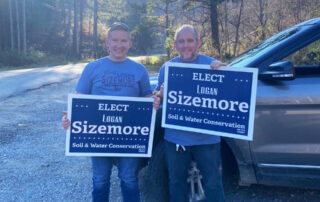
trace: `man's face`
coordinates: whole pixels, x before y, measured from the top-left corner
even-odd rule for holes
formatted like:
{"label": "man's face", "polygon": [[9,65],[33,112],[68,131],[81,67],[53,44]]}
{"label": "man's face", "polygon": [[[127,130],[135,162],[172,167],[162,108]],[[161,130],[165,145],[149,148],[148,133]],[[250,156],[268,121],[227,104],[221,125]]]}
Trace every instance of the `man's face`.
{"label": "man's face", "polygon": [[111,32],[110,35],[106,41],[106,44],[109,49],[109,58],[113,61],[120,62],[125,60],[127,53],[132,44],[129,38],[129,33],[125,31],[121,30],[115,30]]}
{"label": "man's face", "polygon": [[184,62],[191,62],[195,60],[197,56],[197,51],[200,46],[200,40],[196,40],[196,39],[193,32],[189,29],[182,29],[184,30],[180,31],[174,44],[175,47],[180,56],[180,59]]}

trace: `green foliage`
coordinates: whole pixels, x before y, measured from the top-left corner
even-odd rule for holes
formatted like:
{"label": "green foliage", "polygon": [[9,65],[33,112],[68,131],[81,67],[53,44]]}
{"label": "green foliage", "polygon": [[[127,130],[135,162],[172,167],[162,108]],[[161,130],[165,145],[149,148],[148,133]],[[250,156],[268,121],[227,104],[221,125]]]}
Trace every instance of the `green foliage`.
{"label": "green foliage", "polygon": [[153,46],[153,32],[148,22],[144,22],[136,26],[134,30],[131,33],[131,34],[133,45],[131,49],[135,54],[144,54],[142,55],[148,54],[148,52]]}
{"label": "green foliage", "polygon": [[52,66],[68,64],[73,63],[85,62],[89,62],[91,60],[72,60],[68,58],[65,54],[55,55],[41,51],[35,50],[31,48],[28,52],[31,54],[25,55],[23,53],[19,53],[16,51],[0,51],[0,71],[4,71],[16,69],[27,68],[33,68],[41,66]]}
{"label": "green foliage", "polygon": [[169,54],[171,58],[175,50],[174,49],[174,37],[175,31],[177,27],[171,26],[166,30],[168,32],[168,36],[166,37],[165,44],[165,48]]}
{"label": "green foliage", "polygon": [[288,57],[287,59],[292,61],[294,65],[319,65],[320,61],[320,41],[316,41],[318,42],[312,44]]}
{"label": "green foliage", "polygon": [[149,72],[158,72],[160,68],[167,60],[166,56],[164,55],[155,55],[151,56],[145,56],[134,58],[130,58],[142,64],[147,68]]}
{"label": "green foliage", "polygon": [[23,53],[15,51],[0,51],[0,68],[4,67],[21,66],[27,65],[35,63],[41,58],[45,55],[42,52],[38,51],[31,51],[29,55],[24,55]]}
{"label": "green foliage", "polygon": [[174,39],[171,37],[167,37],[165,43],[165,47],[167,51],[172,52],[174,49]]}
{"label": "green foliage", "polygon": [[163,57],[159,56],[150,56],[152,57],[147,57],[141,61],[143,63],[141,64],[148,65],[160,65],[164,63],[164,59],[166,59],[162,56]]}
{"label": "green foliage", "polygon": [[130,6],[128,5],[128,1],[124,0],[98,0],[99,6],[99,13],[98,11],[99,21],[101,22],[107,26],[116,21],[126,22],[127,23],[128,16],[130,13]]}
{"label": "green foliage", "polygon": [[[237,43],[237,54],[251,47],[255,44],[275,33],[298,22],[320,16],[320,2],[313,0],[307,0],[298,11],[295,5],[288,4],[284,1],[269,0],[268,6],[263,12],[265,21],[262,26],[259,20],[259,3],[251,4],[245,4],[241,19],[239,40],[235,41],[235,24],[238,14],[239,0],[213,0],[209,1],[197,0],[143,0],[139,1],[119,0],[98,0],[98,38],[97,57],[102,57],[108,54],[103,43],[107,27],[114,21],[120,21],[129,25],[132,35],[133,46],[130,50],[130,54],[148,55],[154,53],[167,53],[170,58],[177,54],[174,49],[174,32],[178,25],[187,23],[195,25],[198,29],[203,43],[200,52],[216,57],[219,53],[212,48],[210,9],[211,3],[218,5],[218,14],[221,51],[221,56],[228,59],[233,51],[234,43]],[[94,0],[27,0],[25,5],[26,13],[26,39],[28,51],[27,55],[19,54],[17,50],[11,52],[11,38],[13,42],[13,49],[18,49],[18,35],[23,42],[22,21],[22,1],[12,1],[12,33],[10,29],[9,0],[0,0],[0,7],[0,48],[1,52],[0,61],[0,66],[17,66],[41,63],[51,58],[57,62],[72,60],[72,56],[75,51],[74,40],[74,15],[77,14],[80,21],[80,8],[75,9],[74,5],[83,5],[82,15],[83,19],[81,36],[79,40],[79,53],[83,59],[93,57],[93,14]],[[298,60],[319,61],[319,52],[317,48],[304,56],[293,56]],[[20,34],[18,34],[17,23],[17,12],[19,13],[20,25]],[[24,48],[21,43],[20,51]],[[14,6],[18,3],[18,10]],[[78,22],[78,29],[80,29],[80,22]]]}

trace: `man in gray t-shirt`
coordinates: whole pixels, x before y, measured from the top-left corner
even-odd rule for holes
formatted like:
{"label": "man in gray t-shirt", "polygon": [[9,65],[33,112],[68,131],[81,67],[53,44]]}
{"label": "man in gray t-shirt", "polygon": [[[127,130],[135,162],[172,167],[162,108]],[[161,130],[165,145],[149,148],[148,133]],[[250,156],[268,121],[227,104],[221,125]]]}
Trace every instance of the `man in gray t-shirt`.
{"label": "man in gray t-shirt", "polygon": [[[165,151],[169,174],[169,180],[170,202],[189,202],[187,178],[188,176],[188,170],[193,157],[196,162],[198,167],[203,178],[206,201],[213,201],[220,202],[225,200],[221,177],[219,170],[220,164],[220,137],[218,136],[204,134],[179,130],[165,128]],[[217,69],[226,64],[204,55],[198,54],[197,51],[201,44],[197,32],[193,26],[189,25],[184,25],[176,31],[174,46],[179,54],[180,55],[169,62],[174,62],[200,64],[210,64],[212,69]],[[164,65],[160,71],[158,79],[158,85],[156,88],[156,95],[161,98],[163,97]]]}
{"label": "man in gray t-shirt", "polygon": [[[78,82],[76,89],[76,93],[96,95],[120,96],[143,97],[151,97],[152,93],[150,85],[148,73],[144,66],[127,58],[127,53],[132,44],[130,40],[130,35],[127,25],[120,23],[114,23],[109,27],[106,43],[109,52],[109,56],[89,63],[85,68]],[[93,182],[92,201],[109,201],[110,181],[111,169],[115,160],[118,168],[118,175],[121,181],[121,187],[124,202],[140,202],[140,197],[137,174],[140,158],[132,157],[91,157],[93,174],[92,180]],[[63,129],[67,130],[70,126],[70,122],[65,114],[62,120]],[[159,99],[155,97],[153,105],[156,110],[159,106]]]}

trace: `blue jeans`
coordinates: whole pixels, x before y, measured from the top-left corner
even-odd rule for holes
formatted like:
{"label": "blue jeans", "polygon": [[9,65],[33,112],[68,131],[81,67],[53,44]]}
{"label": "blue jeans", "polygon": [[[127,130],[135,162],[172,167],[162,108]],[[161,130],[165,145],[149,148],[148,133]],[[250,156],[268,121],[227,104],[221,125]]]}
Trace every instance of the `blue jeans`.
{"label": "blue jeans", "polygon": [[188,175],[188,171],[193,156],[194,160],[195,160],[200,171],[200,173],[203,177],[204,190],[207,202],[218,202],[225,201],[224,193],[221,176],[219,169],[220,165],[220,143],[207,145],[185,146],[186,151],[176,151],[176,144],[171,143],[166,141],[166,159],[168,167],[169,175],[169,180],[170,202],[189,202],[189,189],[187,181]]}
{"label": "blue jeans", "polygon": [[140,202],[140,194],[139,190],[137,172],[138,172],[139,158],[125,157],[91,157],[93,174],[92,181],[93,179],[93,185],[92,198],[93,202],[109,202],[110,183],[110,179],[111,171],[113,163],[115,159],[118,169],[118,176],[121,181],[121,187],[123,199],[124,202]]}

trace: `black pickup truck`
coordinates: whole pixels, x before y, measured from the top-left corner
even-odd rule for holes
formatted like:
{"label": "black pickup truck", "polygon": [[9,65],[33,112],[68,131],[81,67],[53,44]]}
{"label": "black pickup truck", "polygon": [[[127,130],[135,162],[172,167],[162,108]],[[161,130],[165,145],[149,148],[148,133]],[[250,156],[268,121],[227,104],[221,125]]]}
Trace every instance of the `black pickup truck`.
{"label": "black pickup truck", "polygon": [[[240,185],[260,184],[316,188],[320,188],[320,39],[320,18],[315,18],[296,25],[271,37],[229,62],[228,65],[241,68],[250,67],[259,68],[259,78],[257,92],[256,108],[253,141],[246,141],[222,137],[222,175],[236,176]],[[158,110],[153,155],[148,165],[146,177],[150,187],[154,186],[156,191],[150,191],[150,197],[156,198],[160,201],[167,201],[167,176],[164,158],[163,145],[163,128],[161,128],[161,110]],[[197,180],[192,180],[195,184],[190,184],[191,190],[191,201],[198,201],[204,198],[201,188],[201,182],[197,184]],[[193,164],[190,169],[197,172],[190,172],[190,179],[200,179],[197,169]],[[152,86],[157,85],[157,75],[150,78]]]}

